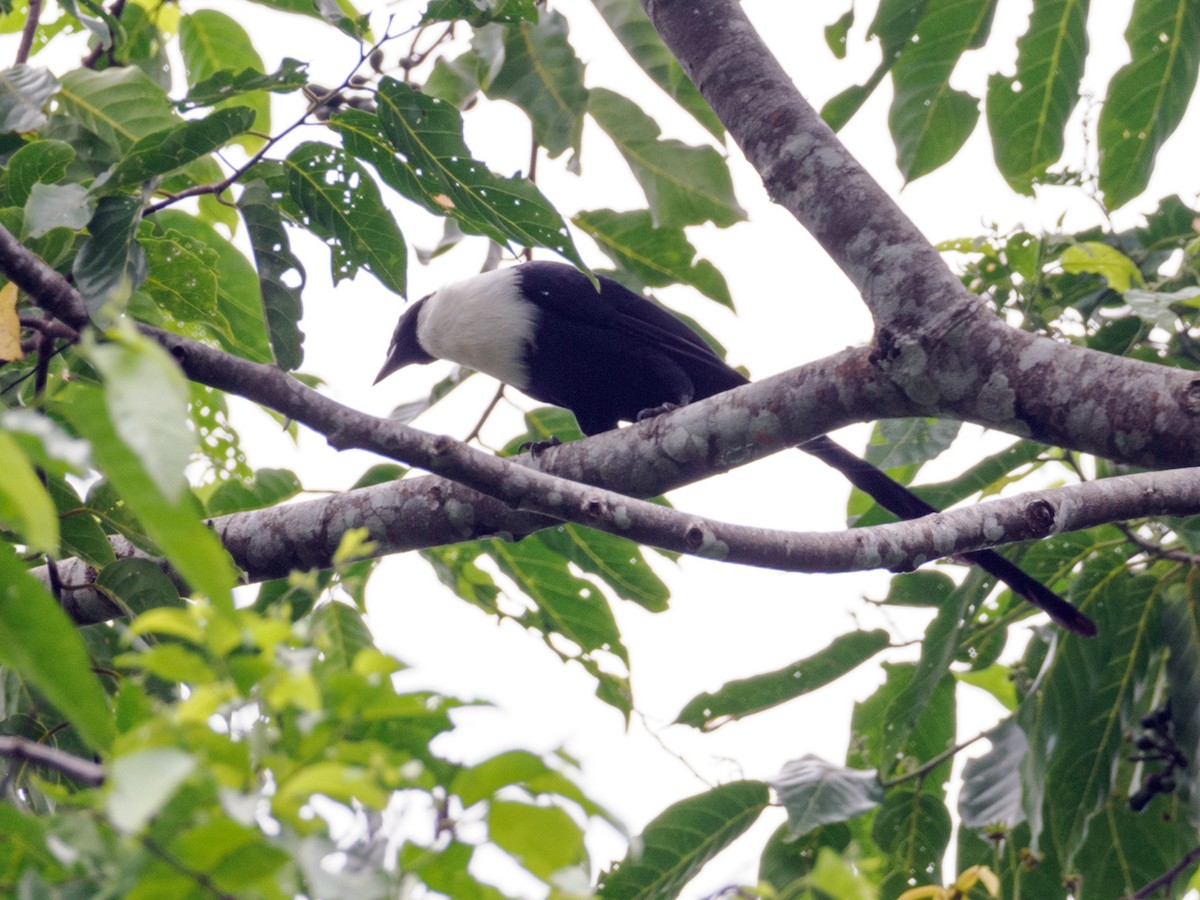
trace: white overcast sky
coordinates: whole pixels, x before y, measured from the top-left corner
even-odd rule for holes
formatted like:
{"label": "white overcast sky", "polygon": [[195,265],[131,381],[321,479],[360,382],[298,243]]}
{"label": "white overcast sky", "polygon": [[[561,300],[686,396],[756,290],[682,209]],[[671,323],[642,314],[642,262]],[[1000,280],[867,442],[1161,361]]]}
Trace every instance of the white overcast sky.
{"label": "white overcast sky", "polygon": [[[885,593],[886,574],[815,576],[775,573],[690,559],[656,566],[672,586],[672,609],[656,616],[619,601],[615,607],[631,657],[636,706],[654,733],[637,717],[627,734],[619,715],[593,698],[593,685],[577,666],[565,666],[533,635],[495,621],[446,593],[415,553],[384,561],[369,590],[372,627],[382,645],[412,666],[403,683],[495,703],[495,709],[465,711],[443,752],[471,761],[508,748],[563,749],[582,761],[584,787],[636,831],[671,802],[705,789],[692,768],[711,783],[742,777],[768,779],[788,760],[809,752],[842,761],[852,703],[869,695],[882,678],[876,662],[811,696],[702,736],[668,724],[693,694],[806,657],[854,627],[890,627],[898,642],[920,638],[924,616],[882,612],[861,600]],[[683,290],[662,296],[709,327],[727,345],[730,360],[759,378],[870,340],[870,320],[854,289],[794,220],[768,201],[758,176],[730,146],[735,186],[750,221],[727,229],[693,229],[692,240],[727,276],[739,312],[736,316]],[[1014,195],[995,171],[983,123],[954,162],[903,189],[885,127],[890,88],[886,82],[842,134],[850,149],[933,241],[983,233],[989,226],[1051,228],[1065,214],[1064,228],[1073,231],[1100,221],[1098,208],[1076,191],[1049,188],[1032,200]],[[295,240],[310,277],[305,299],[306,370],[327,380],[327,393],[353,406],[379,414],[419,394],[449,368],[407,369],[374,389],[370,386],[403,303],[364,274],[334,290],[327,286],[327,254],[317,243]],[[848,486],[833,472],[800,453],[786,453],[672,494],[677,507],[724,519],[790,529],[842,528]],[[863,80],[878,62],[878,45],[861,43],[875,4],[859,1],[847,61],[834,60],[821,33],[848,5],[745,0],[744,7],[801,90],[817,107],[840,89]],[[701,144],[708,136],[635,68],[587,0],[558,0],[550,5],[569,16],[573,44],[587,65],[586,83],[626,92],[659,121],[666,136]],[[567,217],[578,209],[643,207],[641,191],[603,134],[589,122],[584,135],[581,178],[563,172],[562,159],[539,163],[539,184]],[[312,489],[342,489],[373,461],[363,453],[337,454],[306,432],[295,449],[268,417],[240,406],[237,420],[254,467],[292,467]],[[184,2],[183,11],[207,6],[254,19],[251,31],[270,69],[284,54],[312,60],[313,80],[336,84],[358,57],[355,44],[249,4]],[[467,116],[467,141],[475,156],[503,174],[527,168],[529,127],[504,104],[483,104]],[[1114,217],[1123,227],[1171,192],[1193,201],[1200,187],[1195,160],[1200,121],[1195,105],[1163,153],[1149,191]],[[953,85],[982,97],[988,73],[1011,69],[1030,3],[1002,3],[988,48],[966,56]],[[1129,57],[1122,36],[1131,0],[1094,3],[1085,90],[1100,99],[1110,74]],[[772,810],[752,834],[711,865],[683,896],[701,898],[731,883],[756,881],[758,847],[783,816]],[[479,377],[417,425],[461,437],[470,430],[495,387]],[[415,298],[478,269],[485,250],[476,244],[456,250],[425,269],[410,255],[409,293]],[[1000,708],[983,694],[963,686],[960,737],[970,737],[995,719]],[[411,246],[432,246],[441,224],[398,199],[396,214]],[[961,455],[924,473],[927,479],[948,476],[986,448],[1004,446],[1007,436],[979,436],[977,429],[961,440]],[[625,852],[621,837],[599,825],[588,840],[595,865],[606,866]],[[1067,164],[1082,165],[1081,105],[1069,129]],[[276,125],[291,121],[300,111],[299,95],[276,101]],[[399,21],[416,20],[425,0],[403,0],[392,7]],[[489,432],[498,443],[515,428],[511,411]],[[589,263],[605,264],[584,236],[576,236]],[[867,431],[863,426],[841,436],[860,450]],[[888,658],[912,659],[912,647]]]}

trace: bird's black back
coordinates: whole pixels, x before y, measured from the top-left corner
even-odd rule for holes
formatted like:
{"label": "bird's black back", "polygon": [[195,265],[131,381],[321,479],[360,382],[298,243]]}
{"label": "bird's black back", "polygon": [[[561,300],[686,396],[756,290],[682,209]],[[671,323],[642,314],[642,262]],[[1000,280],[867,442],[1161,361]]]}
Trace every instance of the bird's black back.
{"label": "bird's black back", "polygon": [[619,421],[634,421],[641,412],[669,403],[683,405],[744,384],[747,379],[726,364],[693,330],[669,312],[610,279],[601,277],[599,293],[585,275],[567,264],[538,261],[518,266],[522,294],[540,309],[536,345],[530,349],[528,393],[540,400],[571,409],[586,435],[615,428]]}

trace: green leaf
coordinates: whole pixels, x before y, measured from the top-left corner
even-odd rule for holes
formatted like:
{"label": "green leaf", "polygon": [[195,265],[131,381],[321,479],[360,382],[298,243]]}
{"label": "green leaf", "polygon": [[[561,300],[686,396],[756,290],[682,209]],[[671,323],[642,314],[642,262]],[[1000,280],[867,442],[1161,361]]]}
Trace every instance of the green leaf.
{"label": "green leaf", "polygon": [[1084,241],[1070,246],[1063,251],[1059,260],[1063,270],[1071,274],[1090,273],[1101,275],[1115,291],[1125,291],[1144,282],[1136,263],[1120,251],[1100,241]]}
{"label": "green leaf", "polygon": [[297,369],[303,361],[303,333],[299,327],[302,311],[301,296],[306,279],[305,267],[291,249],[278,205],[264,182],[256,180],[246,184],[238,200],[238,208],[247,226],[247,232],[255,258],[260,290],[272,349],[278,365],[285,370]]}
{"label": "green leaf", "polygon": [[1099,182],[1107,207],[1114,210],[1142,192],[1147,186],[1157,152],[1179,125],[1195,89],[1200,58],[1200,7],[1190,0],[1137,0],[1125,35],[1132,59],[1113,76],[1098,122],[1098,138],[1100,157]]}
{"label": "green leaf", "polygon": [[566,811],[554,806],[540,806],[509,801],[493,800],[489,807],[487,822],[489,839],[517,859],[525,868],[543,880],[549,881],[557,871],[581,864],[585,858],[582,831]]}
{"label": "green leaf", "polygon": [[537,22],[538,12],[534,0],[430,0],[421,18],[422,25],[430,22],[464,20],[476,28],[492,23],[515,23],[521,21]]}
{"label": "green leaf", "polygon": [[334,673],[351,668],[362,651],[374,651],[375,644],[362,612],[346,603],[334,601],[322,604],[311,617],[316,642],[321,646],[325,668]]}
{"label": "green leaf", "polygon": [[34,183],[25,206],[24,236],[37,239],[44,236],[56,228],[63,227],[75,231],[82,230],[90,222],[96,207],[96,202],[87,188],[79,184],[50,184]]}
{"label": "green leaf", "polygon": [[218,332],[217,336],[235,353],[256,362],[271,363],[273,359],[256,272],[244,255],[213,227],[182,211],[167,209],[153,215],[154,233],[169,237],[175,242],[182,243],[185,236],[191,243],[185,245],[189,251],[204,260],[205,266],[217,274],[217,315],[213,321],[228,323],[230,335]]}
{"label": "green leaf", "polygon": [[377,95],[382,136],[372,117],[349,110],[334,116],[331,126],[341,133],[348,151],[371,163],[390,186],[434,213],[455,218],[465,232],[489,236],[504,246],[513,243],[522,247],[545,247],[558,253],[582,270],[587,271],[561,217],[533,183],[522,177],[500,178],[488,170],[486,166],[472,158],[462,136],[462,117],[450,104],[428,97],[393,79],[382,80]]}
{"label": "green leaf", "polygon": [[[781,825],[768,839],[761,856],[758,877],[758,882],[770,885],[779,897],[798,898],[806,896],[801,892],[806,888],[822,890],[832,898],[839,900],[878,900],[878,891],[871,890],[864,894],[851,883],[838,885],[841,889],[831,893],[829,879],[816,876],[819,868],[825,869],[821,862],[822,857],[831,856],[837,861],[851,846],[852,837],[849,827],[841,823],[817,828],[800,837],[794,837],[788,824]],[[822,894],[816,894],[817,899],[826,900]]]}
{"label": "green leaf", "polygon": [[[109,408],[125,409],[125,401],[107,407],[100,390],[76,383],[64,410],[74,427],[91,442],[95,458],[125,504],[167,556],[189,585],[220,604],[228,603],[235,579],[230,560],[212,532],[199,519],[189,491],[184,490],[178,500],[171,501],[143,466],[139,456],[122,441],[109,416]],[[167,366],[173,365],[161,349],[148,350],[141,342],[123,349],[108,345],[119,352],[142,356],[158,351],[160,363],[151,358],[126,362],[119,359],[111,362],[118,386],[142,409],[132,415],[140,422],[154,399],[161,408],[173,410],[178,426],[154,425],[159,437],[176,432],[186,419],[186,409],[178,410],[177,399],[162,396],[159,379],[132,384],[125,380],[147,372],[152,378],[162,379]],[[159,453],[153,438],[139,438],[150,444],[149,453]],[[167,447],[160,452],[170,456],[174,451]],[[181,479],[182,468],[178,468],[173,478]]]}
{"label": "green leaf", "polygon": [[276,71],[267,74],[252,66],[236,71],[232,69],[220,69],[194,85],[180,105],[183,110],[199,106],[210,106],[251,92],[266,91],[277,93],[289,93],[298,90],[308,82],[307,63],[285,57]]}
{"label": "green leaf", "polygon": [[629,54],[654,82],[719,140],[724,141],[724,130],[719,120],[687,76],[673,54],[668,50],[637,0],[592,0],[597,10]]}
{"label": "green leaf", "polygon": [[407,248],[403,237],[391,213],[384,204],[377,184],[357,161],[338,148],[316,142],[306,142],[291,152],[286,161],[291,197],[302,210],[304,225],[330,246],[333,284],[356,275],[360,268],[366,268],[386,287],[403,297],[406,290]]}
{"label": "green leaf", "polygon": [[163,606],[184,607],[177,588],[158,563],[148,559],[138,558],[126,558],[114,562],[104,568],[95,582],[96,587],[112,598],[133,615]]}
{"label": "green leaf", "polygon": [[597,896],[625,900],[653,900],[675,898],[679,892],[708,862],[752,825],[767,806],[769,798],[766,784],[753,781],[739,781],[726,784],[674,804],[649,823],[639,838],[632,842],[630,851],[615,868],[602,876]]}
{"label": "green leaf", "polygon": [[46,123],[46,116],[42,110],[46,102],[59,88],[59,81],[46,69],[22,64],[0,71],[0,133],[38,131]]}
{"label": "green leaf", "polygon": [[829,763],[815,755],[808,754],[789,763],[769,782],[787,811],[790,834],[795,837],[800,837],[823,825],[847,821],[878,806],[884,799],[884,791],[877,771],[846,768]]}
{"label": "green leaf", "polygon": [[941,863],[951,836],[952,822],[944,803],[935,794],[921,791],[919,787],[905,785],[889,791],[875,818],[872,833],[874,840],[890,857],[881,891],[883,896],[894,896],[915,884],[942,884]]}
{"label": "green leaf", "polygon": [[127,196],[102,197],[88,225],[90,236],[83,242],[72,266],[76,286],[90,313],[95,316],[110,302],[118,312],[145,279],[147,266],[145,252],[136,240],[137,227],[140,220],[142,205],[140,198]]}
{"label": "green leaf", "polygon": [[[217,305],[217,272],[215,268],[215,256],[181,236],[176,240],[172,236],[164,238],[142,238],[140,243],[147,259],[147,277],[139,290],[154,303],[154,312],[165,318],[138,315],[152,325],[164,325],[174,331],[194,335],[199,327],[218,337],[226,347],[234,347],[234,338],[230,324],[221,314]],[[131,313],[136,314],[141,311],[131,306]]]}
{"label": "green leaf", "polygon": [[66,175],[67,169],[76,156],[75,148],[66,142],[54,140],[37,140],[23,146],[10,156],[7,169],[8,177],[7,184],[10,198],[14,206],[24,207],[33,187],[38,184],[52,184],[59,181]]}
{"label": "green leaf", "polygon": [[643,210],[624,212],[603,209],[578,213],[571,222],[589,235],[613,262],[649,287],[663,287],[675,283],[691,285],[710,298],[732,309],[733,303],[726,281],[718,269],[709,261],[695,258],[697,252],[681,228],[655,228],[649,211]]}
{"label": "green leaf", "polygon": [[954,442],[962,423],[954,420],[920,417],[881,420],[875,428],[866,448],[865,459],[877,468],[892,469],[922,464],[937,457]]}
{"label": "green leaf", "polygon": [[848,33],[854,22],[854,12],[853,6],[841,15],[835,22],[824,29],[824,35],[826,43],[834,57],[838,59],[844,59],[846,55],[846,48]]}
{"label": "green leaf", "polygon": [[0,543],[0,661],[18,673],[47,698],[74,726],[82,740],[92,749],[103,751],[109,748],[115,735],[105,691],[91,668],[91,662],[77,630],[57,602],[36,579],[30,576],[10,545]]}
{"label": "green leaf", "polygon": [[188,486],[184,473],[196,440],[186,424],[189,394],[186,380],[175,363],[157,344],[139,338],[94,345],[85,351],[89,360],[102,375],[105,383],[108,412],[120,438],[137,456],[158,490],[170,504],[178,504],[187,492]]}
{"label": "green leaf", "polygon": [[179,120],[162,88],[136,67],[119,67],[98,72],[87,69],[74,69],[64,77],[58,98],[59,114],[77,123],[118,153],[126,153],[140,138],[178,124]]}
{"label": "green leaf", "polygon": [[153,177],[175,170],[223,146],[236,136],[248,130],[254,122],[255,112],[247,107],[230,107],[216,111],[202,119],[191,120],[148,135],[138,140],[125,154],[113,169],[102,187],[105,191],[143,182]]}
{"label": "green leaf", "polygon": [[675,140],[662,139],[658,124],[630,99],[601,87],[590,92],[588,111],[616,145],[645,193],[656,226],[674,228],[711,221],[722,228],[745,218],[745,213],[737,203],[727,162],[713,147],[689,146]]}
{"label": "green leaf", "polygon": [[196,756],[172,747],[157,747],[137,751],[119,756],[109,764],[105,807],[107,814],[114,827],[127,834],[135,834],[165,806],[179,787],[197,768],[199,761]]}
{"label": "green leaf", "polygon": [[255,472],[252,480],[230,479],[222,482],[209,498],[206,505],[208,514],[215,517],[253,509],[262,509],[275,505],[293,497],[303,489],[295,473],[285,469],[260,469]]}
{"label": "green leaf", "polygon": [[889,127],[897,148],[897,165],[907,181],[911,181],[941,166],[958,152],[975,126],[979,113],[976,98],[950,87],[950,77],[962,54],[985,35],[990,27],[996,0],[931,0],[917,26],[915,42],[905,47],[892,69],[895,93],[889,116]]}
{"label": "green leaf", "polygon": [[59,525],[55,507],[28,458],[12,435],[6,431],[0,431],[0,522],[17,532],[23,542],[36,552],[54,554],[58,553],[59,537]]}
{"label": "green leaf", "polygon": [[1013,190],[1032,196],[1034,181],[1045,175],[1048,167],[1059,160],[1063,151],[1065,126],[1079,99],[1079,86],[1088,49],[1086,26],[1088,0],[1038,0],[1034,6],[1028,29],[1018,41],[1016,71],[1013,76],[993,75],[989,78],[986,105],[987,118],[997,167]]}
{"label": "green leaf", "polygon": [[[487,29],[502,29],[502,53],[499,64],[481,83],[485,95],[494,100],[507,100],[522,109],[532,120],[535,139],[553,158],[569,148],[578,151],[588,90],[583,86],[583,67],[569,41],[567,19],[558,12],[543,10],[536,23],[524,19],[510,26],[491,25]],[[482,55],[488,44],[488,35],[478,33],[472,47]]]}
{"label": "green leaf", "polygon": [[670,592],[666,585],[646,562],[638,545],[629,540],[574,524],[565,524],[560,526],[542,530],[530,536],[583,572],[599,578],[623,599],[632,601],[653,612],[666,610]]}
{"label": "green leaf", "polygon": [[[189,86],[196,87],[205,84],[222,72],[229,71],[241,73],[248,69],[264,72],[264,65],[244,27],[229,16],[215,10],[205,9],[181,17],[179,28],[179,45],[182,52]],[[252,91],[238,94],[236,101],[239,105],[249,107],[255,111],[253,129],[260,134],[271,134],[270,101],[266,91]],[[262,137],[248,137],[240,142],[249,151],[261,145]]]}
{"label": "green leaf", "polygon": [[818,653],[775,671],[726,683],[715,694],[701,693],[688,702],[675,719],[675,723],[710,731],[726,723],[778,705],[831,683],[890,645],[890,637],[886,631],[858,631],[839,636]]}

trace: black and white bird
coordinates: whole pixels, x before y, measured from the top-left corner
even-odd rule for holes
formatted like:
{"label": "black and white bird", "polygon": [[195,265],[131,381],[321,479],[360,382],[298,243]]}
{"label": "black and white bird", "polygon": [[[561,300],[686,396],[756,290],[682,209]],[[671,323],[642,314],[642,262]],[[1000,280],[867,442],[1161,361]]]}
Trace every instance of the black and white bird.
{"label": "black and white bird", "polygon": [[[591,435],[616,428],[621,421],[635,422],[746,384],[747,379],[724,362],[689,326],[666,310],[610,279],[599,277],[599,292],[587,277],[568,264],[540,261],[484,273],[446,286],[412,304],[400,318],[376,383],[403,367],[445,359],[492,376],[535,399],[571,410],[584,434]],[[842,472],[850,482],[900,518],[918,518],[938,511],[907,489],[823,435],[799,446]],[[985,569],[1068,630],[1085,635],[1096,634],[1095,624],[1063,599],[992,550],[963,554],[963,558]]]}

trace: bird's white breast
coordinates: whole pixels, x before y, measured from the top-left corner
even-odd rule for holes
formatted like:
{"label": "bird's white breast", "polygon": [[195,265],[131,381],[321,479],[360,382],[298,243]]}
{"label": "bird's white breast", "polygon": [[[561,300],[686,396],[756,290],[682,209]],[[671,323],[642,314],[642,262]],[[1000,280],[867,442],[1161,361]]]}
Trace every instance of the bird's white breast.
{"label": "bird's white breast", "polygon": [[534,342],[538,309],[521,295],[517,269],[509,268],[485,273],[445,286],[429,297],[417,323],[417,338],[421,346],[430,354],[488,374],[520,390],[529,386],[527,351]]}

